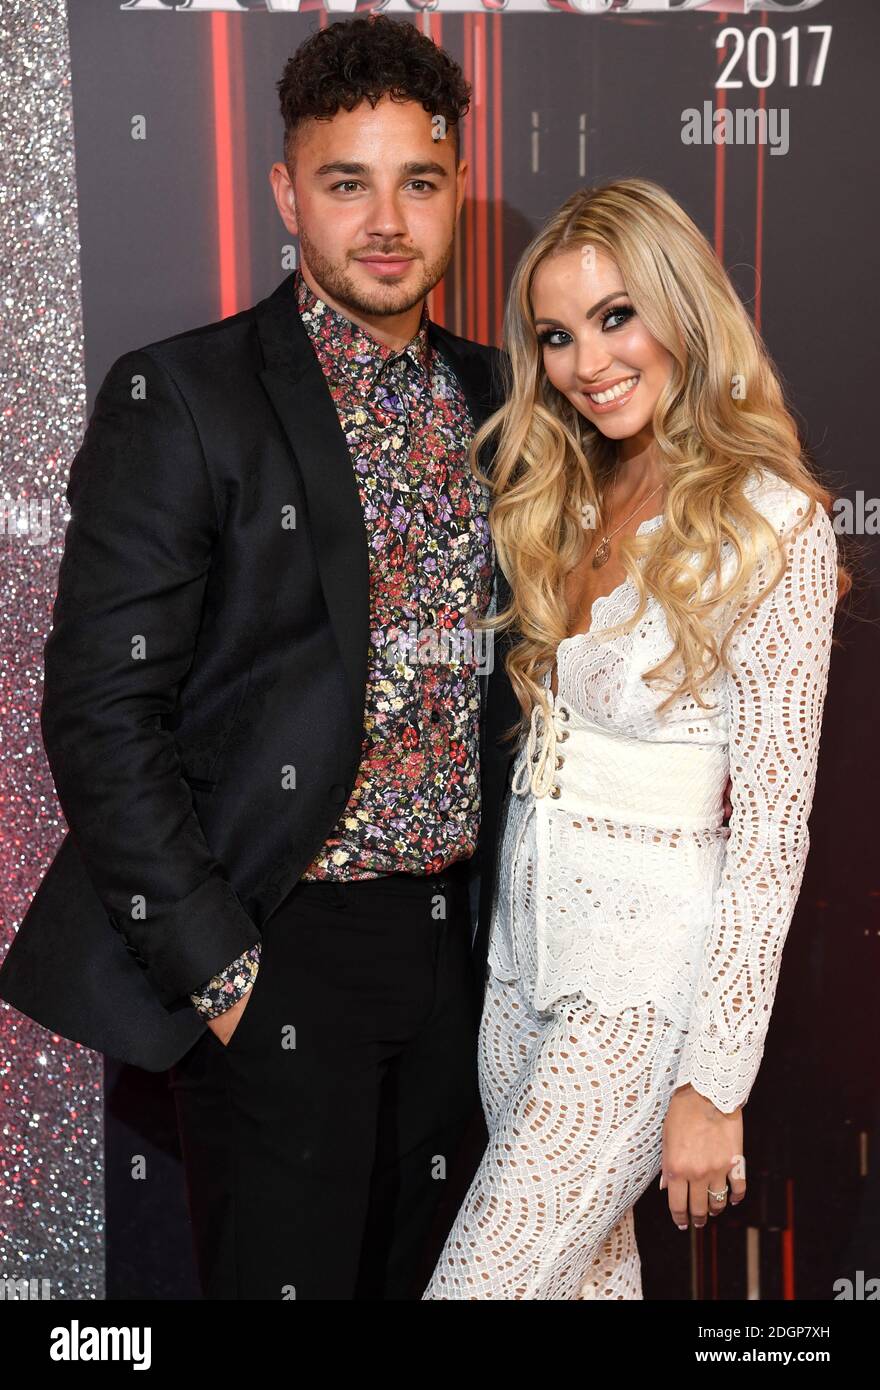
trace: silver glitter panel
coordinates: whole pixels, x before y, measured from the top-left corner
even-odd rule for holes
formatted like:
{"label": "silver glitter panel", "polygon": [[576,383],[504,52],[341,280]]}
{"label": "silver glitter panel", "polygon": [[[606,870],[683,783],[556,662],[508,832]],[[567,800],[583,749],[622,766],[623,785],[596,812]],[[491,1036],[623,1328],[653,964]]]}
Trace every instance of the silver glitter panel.
{"label": "silver glitter panel", "polygon": [[[49,629],[67,513],[64,491],[71,461],[83,434],[86,407],[70,60],[64,0],[4,0],[0,7],[0,160],[0,233],[3,249],[0,290],[0,359],[3,373],[0,406],[0,579],[3,617],[0,677],[0,862],[3,954],[66,830],[40,738],[39,713],[42,685],[42,648]],[[0,1004],[0,1278],[33,1280],[29,1296],[60,1300],[104,1298],[103,1057],[47,1031],[6,1004]]]}

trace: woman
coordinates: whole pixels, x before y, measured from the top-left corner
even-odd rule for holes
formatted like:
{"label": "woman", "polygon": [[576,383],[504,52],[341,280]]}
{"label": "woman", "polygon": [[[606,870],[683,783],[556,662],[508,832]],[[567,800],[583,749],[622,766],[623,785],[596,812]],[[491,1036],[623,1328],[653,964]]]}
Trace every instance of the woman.
{"label": "woman", "polygon": [[[504,663],[523,715],[509,796],[490,928],[489,971],[480,1034],[480,1086],[491,1139],[422,1299],[640,1299],[642,1292],[632,1206],[660,1169],[673,1220],[685,1230],[745,1195],[742,1113],[761,1061],[783,946],[803,875],[836,601],[851,581],[838,567],[828,492],[810,475],[767,352],[719,262],[695,224],[660,186],[631,178],[574,194],[522,255],[509,294],[503,333],[512,373],[507,403],[474,437],[472,457],[494,435],[492,531],[511,602],[483,625],[516,634]],[[722,822],[728,777],[732,807],[729,827]]]}

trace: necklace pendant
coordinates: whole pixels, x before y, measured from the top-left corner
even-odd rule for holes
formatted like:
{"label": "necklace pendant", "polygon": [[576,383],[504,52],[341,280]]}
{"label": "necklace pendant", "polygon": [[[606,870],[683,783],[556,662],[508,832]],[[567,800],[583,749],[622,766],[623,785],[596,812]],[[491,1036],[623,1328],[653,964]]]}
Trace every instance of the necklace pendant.
{"label": "necklace pendant", "polygon": [[609,558],[610,550],[607,539],[605,537],[597,548],[592,558],[592,568],[598,568],[605,564]]}

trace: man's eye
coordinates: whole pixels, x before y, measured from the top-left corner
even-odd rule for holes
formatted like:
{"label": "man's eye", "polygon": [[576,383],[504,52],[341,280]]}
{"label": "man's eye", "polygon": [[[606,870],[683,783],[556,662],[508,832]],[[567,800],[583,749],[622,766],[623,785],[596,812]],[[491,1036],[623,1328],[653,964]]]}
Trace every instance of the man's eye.
{"label": "man's eye", "polygon": [[[358,180],[351,179],[339,182],[331,186],[331,191],[336,191],[348,187],[356,187],[361,186]],[[410,184],[418,184],[422,186],[416,191],[429,190],[436,190],[437,185],[429,180],[412,180]]]}

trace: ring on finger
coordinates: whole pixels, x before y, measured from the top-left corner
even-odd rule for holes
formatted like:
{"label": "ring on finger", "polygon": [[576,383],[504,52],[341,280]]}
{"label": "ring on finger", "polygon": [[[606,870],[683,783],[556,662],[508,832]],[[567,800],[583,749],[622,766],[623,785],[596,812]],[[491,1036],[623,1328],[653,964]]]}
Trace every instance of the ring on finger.
{"label": "ring on finger", "polygon": [[726,1185],[721,1192],[716,1192],[711,1189],[707,1189],[708,1195],[711,1198],[716,1201],[725,1201],[730,1186]]}

